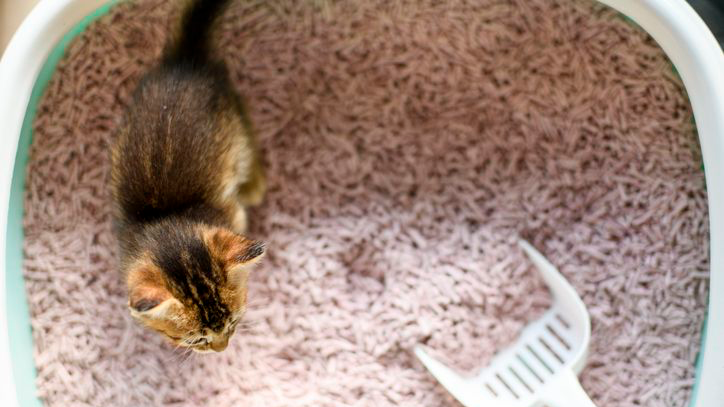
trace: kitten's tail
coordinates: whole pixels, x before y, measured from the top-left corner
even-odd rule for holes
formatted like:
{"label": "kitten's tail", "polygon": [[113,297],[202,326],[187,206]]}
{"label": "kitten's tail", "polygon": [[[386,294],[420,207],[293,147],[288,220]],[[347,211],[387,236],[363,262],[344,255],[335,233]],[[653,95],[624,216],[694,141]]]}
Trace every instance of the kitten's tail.
{"label": "kitten's tail", "polygon": [[184,63],[194,65],[204,65],[212,59],[210,42],[212,28],[219,15],[224,11],[229,0],[186,0],[185,10],[183,10],[181,20],[173,39],[167,44],[163,52],[163,62],[168,63]]}

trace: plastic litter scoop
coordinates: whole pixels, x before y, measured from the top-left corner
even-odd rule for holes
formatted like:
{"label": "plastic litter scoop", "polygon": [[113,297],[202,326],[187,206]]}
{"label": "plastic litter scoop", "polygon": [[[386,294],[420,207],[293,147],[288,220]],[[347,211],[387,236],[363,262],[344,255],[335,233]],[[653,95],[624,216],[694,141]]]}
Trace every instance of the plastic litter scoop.
{"label": "plastic litter scoop", "polygon": [[527,326],[515,343],[495,356],[490,364],[473,377],[465,377],[433,358],[419,344],[415,349],[415,354],[437,380],[457,399],[466,407],[596,407],[580,385],[577,376],[585,365],[590,337],[590,318],[584,304],[573,288],[550,262],[546,259],[527,242],[519,241],[520,245],[538,269],[553,295],[553,305],[541,317]]}

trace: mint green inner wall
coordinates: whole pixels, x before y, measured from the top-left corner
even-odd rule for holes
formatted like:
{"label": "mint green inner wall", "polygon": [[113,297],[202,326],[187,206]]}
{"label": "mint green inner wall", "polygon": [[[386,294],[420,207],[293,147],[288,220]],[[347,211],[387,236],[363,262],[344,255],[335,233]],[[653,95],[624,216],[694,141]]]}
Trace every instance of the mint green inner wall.
{"label": "mint green inner wall", "polygon": [[35,384],[36,372],[33,356],[33,348],[29,309],[27,302],[22,268],[23,250],[23,203],[26,165],[32,137],[32,126],[39,101],[59,61],[63,57],[66,46],[94,20],[107,12],[115,2],[114,0],[99,8],[86,17],[69,31],[53,49],[41,69],[32,91],[24,119],[18,145],[12,179],[7,228],[6,265],[6,276],[9,343],[18,403],[22,407],[41,407],[42,403],[37,397],[37,390]]}
{"label": "mint green inner wall", "polygon": [[[65,35],[50,53],[40,72],[33,88],[24,119],[17,150],[11,187],[8,218],[6,256],[7,316],[13,373],[20,407],[42,407],[42,403],[37,397],[37,390],[35,384],[36,372],[33,356],[33,348],[29,309],[26,296],[22,267],[23,251],[23,203],[25,180],[25,172],[32,135],[32,126],[39,101],[60,60],[63,56],[67,45],[92,22],[99,17],[107,13],[118,0],[112,0],[83,19]],[[698,357],[696,369],[696,381],[691,399],[691,406],[696,399],[696,390],[699,380],[702,357]],[[705,326],[702,335],[702,350],[706,337]],[[627,18],[630,23],[636,25],[633,21]]]}

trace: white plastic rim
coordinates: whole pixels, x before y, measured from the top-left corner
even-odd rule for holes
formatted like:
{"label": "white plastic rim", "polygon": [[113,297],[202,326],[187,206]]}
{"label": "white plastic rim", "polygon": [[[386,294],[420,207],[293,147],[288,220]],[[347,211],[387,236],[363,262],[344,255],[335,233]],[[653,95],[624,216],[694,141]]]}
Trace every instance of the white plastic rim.
{"label": "white plastic rim", "polygon": [[[684,0],[599,0],[634,20],[653,37],[666,53],[678,71],[687,90],[694,113],[704,161],[708,195],[710,230],[710,287],[707,336],[702,352],[699,382],[692,397],[694,407],[721,407],[724,397],[724,346],[724,243],[724,54],[706,25]],[[19,407],[13,376],[8,338],[7,315],[6,280],[6,255],[9,200],[15,158],[21,129],[33,86],[48,55],[64,34],[88,14],[107,2],[106,0],[42,0],[25,20],[13,37],[0,61],[0,122],[2,129],[0,136],[0,243],[0,405],[7,407]]]}

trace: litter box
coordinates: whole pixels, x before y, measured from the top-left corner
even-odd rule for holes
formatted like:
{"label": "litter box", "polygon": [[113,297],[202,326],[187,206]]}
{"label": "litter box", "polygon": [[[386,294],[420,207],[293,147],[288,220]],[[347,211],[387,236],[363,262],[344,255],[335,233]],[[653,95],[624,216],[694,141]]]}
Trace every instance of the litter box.
{"label": "litter box", "polygon": [[[103,0],[43,0],[35,8],[14,36],[0,62],[0,121],[3,125],[2,144],[0,151],[0,405],[8,407],[33,407],[42,405],[35,395],[35,371],[30,320],[21,267],[24,175],[36,106],[67,44],[93,20],[107,12],[113,4]],[[607,4],[632,19],[651,35],[665,51],[682,78],[692,105],[704,160],[709,204],[710,230],[710,288],[708,316],[696,369],[696,382],[691,400],[691,407],[720,407],[724,399],[724,387],[719,384],[724,375],[724,309],[724,55],[714,37],[696,13],[682,0],[602,0]]]}

